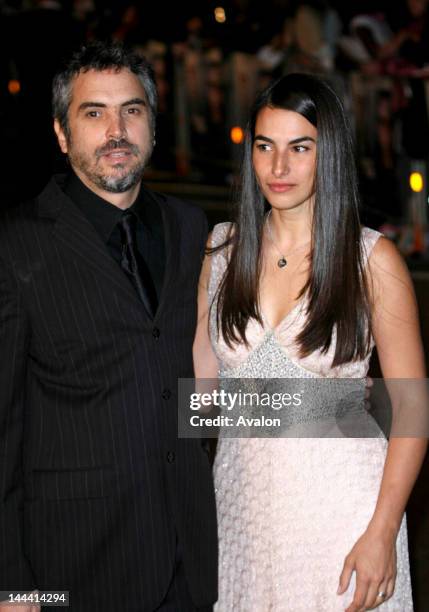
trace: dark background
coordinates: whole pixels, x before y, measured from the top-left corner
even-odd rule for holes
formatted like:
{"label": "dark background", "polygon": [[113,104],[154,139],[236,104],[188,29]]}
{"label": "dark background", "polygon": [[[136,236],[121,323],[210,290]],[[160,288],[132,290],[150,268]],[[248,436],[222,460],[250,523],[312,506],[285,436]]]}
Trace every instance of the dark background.
{"label": "dark background", "polygon": [[[428,24],[426,14],[416,20],[411,17],[406,1],[313,1],[261,0],[162,2],[93,1],[71,0],[67,2],[0,0],[0,117],[1,139],[0,206],[7,207],[38,194],[52,173],[65,170],[68,164],[59,152],[52,129],[50,90],[51,78],[69,52],[86,41],[97,39],[121,41],[148,55],[155,67],[161,102],[157,133],[157,146],[147,178],[153,188],[192,199],[204,207],[212,223],[228,218],[232,187],[237,177],[240,146],[230,142],[229,130],[234,124],[242,127],[249,101],[240,97],[248,85],[237,66],[252,66],[255,91],[283,72],[296,68],[326,75],[343,94],[355,131],[361,187],[363,221],[372,227],[381,228],[398,243],[412,270],[420,307],[425,347],[429,346],[429,291],[427,211],[427,185],[420,198],[418,219],[410,211],[409,174],[417,161],[425,179],[429,152],[428,108],[425,77],[416,73],[429,63]],[[409,504],[408,521],[416,612],[429,610],[429,466],[427,461]],[[272,42],[283,31],[284,22],[292,23],[302,5],[309,6],[316,21],[324,22],[329,10],[336,11],[340,32],[331,47],[331,65],[327,67],[320,58],[299,46],[297,30],[287,42]],[[392,37],[406,27],[416,32],[416,40],[409,41],[384,60],[368,31],[359,33],[359,39],[369,54],[362,62],[344,52],[339,39],[356,35],[351,26],[352,18],[361,14],[375,16],[389,26]],[[261,49],[273,43],[281,60],[274,66],[254,61]],[[226,13],[226,23],[216,23],[213,9],[222,5]],[[198,65],[193,78],[186,61],[192,54]],[[195,93],[193,86],[203,76],[205,80]],[[14,82],[19,91],[11,92]]]}

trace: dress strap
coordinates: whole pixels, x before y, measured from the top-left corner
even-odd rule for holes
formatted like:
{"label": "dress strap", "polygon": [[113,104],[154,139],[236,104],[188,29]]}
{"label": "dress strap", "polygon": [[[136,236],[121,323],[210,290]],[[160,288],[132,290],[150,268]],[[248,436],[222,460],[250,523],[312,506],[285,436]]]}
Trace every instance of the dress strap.
{"label": "dress strap", "polygon": [[[212,305],[226,269],[228,260],[226,247],[217,251],[211,255],[211,263],[210,278],[208,292],[209,304]],[[231,223],[226,222],[215,225],[211,234],[211,247],[213,248],[218,246],[225,242],[231,227]]]}
{"label": "dress strap", "polygon": [[378,239],[383,235],[377,231],[367,227],[362,227],[361,236],[361,241],[363,260],[363,264],[366,265],[373,249]]}

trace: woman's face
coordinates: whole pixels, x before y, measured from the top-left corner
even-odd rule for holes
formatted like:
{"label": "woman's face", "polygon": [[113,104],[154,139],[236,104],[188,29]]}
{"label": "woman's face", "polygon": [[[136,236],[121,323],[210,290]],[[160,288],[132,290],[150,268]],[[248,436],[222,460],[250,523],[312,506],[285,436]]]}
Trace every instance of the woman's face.
{"label": "woman's face", "polygon": [[277,108],[264,107],[258,114],[256,122],[252,156],[255,173],[262,192],[273,208],[281,210],[289,210],[305,207],[311,210],[314,196],[316,163],[317,139],[317,129],[306,119],[298,113]]}

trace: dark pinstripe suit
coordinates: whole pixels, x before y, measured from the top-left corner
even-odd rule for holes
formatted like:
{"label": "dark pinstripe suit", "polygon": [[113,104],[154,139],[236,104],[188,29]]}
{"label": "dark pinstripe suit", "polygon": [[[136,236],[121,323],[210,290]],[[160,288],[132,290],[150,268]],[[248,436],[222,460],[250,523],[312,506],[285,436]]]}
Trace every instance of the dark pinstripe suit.
{"label": "dark pinstripe suit", "polygon": [[177,439],[176,391],[178,376],[192,377],[191,349],[196,317],[196,288],[206,234],[206,222],[201,211],[175,199],[152,194],[160,203],[164,223],[167,261],[163,293],[155,320],[149,318],[128,279],[109,253],[92,226],[61,190],[56,178],[37,199],[6,215],[0,222],[0,349],[1,353],[0,442],[0,589],[69,589],[72,611],[94,612],[98,610],[151,611],[160,604],[172,576],[177,536],[181,547],[190,592],[197,607],[207,605],[216,600],[217,552],[215,511],[209,460],[198,441]]}

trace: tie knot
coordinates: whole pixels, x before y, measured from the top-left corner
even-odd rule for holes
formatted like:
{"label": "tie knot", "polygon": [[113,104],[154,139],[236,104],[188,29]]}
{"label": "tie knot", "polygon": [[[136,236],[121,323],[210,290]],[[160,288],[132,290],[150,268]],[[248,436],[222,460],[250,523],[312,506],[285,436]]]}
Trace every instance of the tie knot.
{"label": "tie knot", "polygon": [[125,237],[125,242],[129,244],[133,243],[135,240],[137,221],[137,217],[133,212],[129,211],[125,211],[118,223]]}

